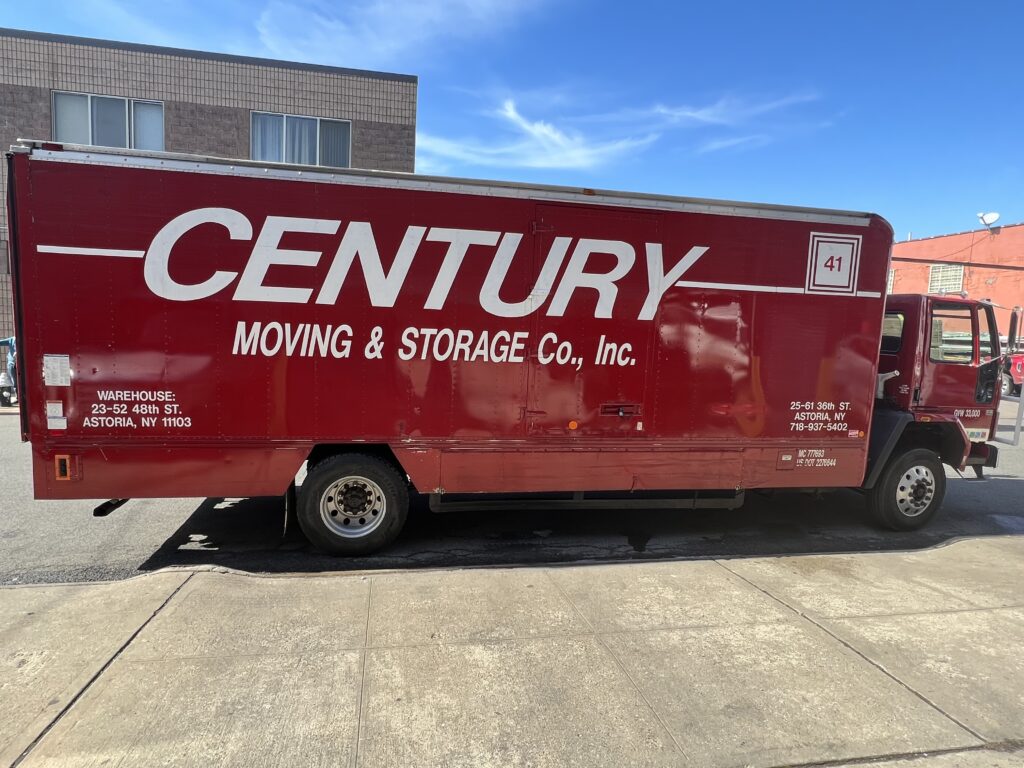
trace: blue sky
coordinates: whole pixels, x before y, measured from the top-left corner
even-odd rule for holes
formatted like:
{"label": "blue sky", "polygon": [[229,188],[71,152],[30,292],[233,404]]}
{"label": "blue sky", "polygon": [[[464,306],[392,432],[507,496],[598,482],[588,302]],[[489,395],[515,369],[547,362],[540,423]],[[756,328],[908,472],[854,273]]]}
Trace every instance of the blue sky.
{"label": "blue sky", "polygon": [[893,222],[897,240],[976,228],[978,211],[1000,211],[1003,223],[1024,221],[1024,43],[1024,5],[1018,3],[888,2],[612,2],[576,0],[159,0],[39,0],[32,4],[7,1],[1,24],[18,28],[408,73],[419,75],[418,171],[708,197],[877,211]]}

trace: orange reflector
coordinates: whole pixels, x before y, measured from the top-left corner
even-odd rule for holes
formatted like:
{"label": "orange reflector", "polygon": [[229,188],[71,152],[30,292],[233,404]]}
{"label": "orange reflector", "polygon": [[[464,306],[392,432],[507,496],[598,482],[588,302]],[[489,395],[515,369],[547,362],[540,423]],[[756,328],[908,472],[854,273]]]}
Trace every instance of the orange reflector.
{"label": "orange reflector", "polygon": [[58,481],[77,481],[82,479],[81,456],[72,454],[56,454],[54,457],[54,463],[55,479]]}
{"label": "orange reflector", "polygon": [[567,425],[569,430],[576,430],[579,426],[578,422],[574,420],[570,420]]}
{"label": "orange reflector", "polygon": [[57,455],[54,457],[55,469],[55,476],[56,480],[61,480],[66,481],[71,479],[70,459],[70,455]]}

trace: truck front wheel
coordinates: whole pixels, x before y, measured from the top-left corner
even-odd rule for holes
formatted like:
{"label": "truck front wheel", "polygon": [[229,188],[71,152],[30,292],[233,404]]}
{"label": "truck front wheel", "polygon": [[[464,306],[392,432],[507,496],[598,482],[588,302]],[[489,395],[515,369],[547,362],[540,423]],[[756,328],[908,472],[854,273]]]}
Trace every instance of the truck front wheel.
{"label": "truck front wheel", "polygon": [[371,553],[391,543],[398,535],[405,523],[408,511],[408,490],[404,479],[390,463],[376,457],[359,454],[340,454],[328,458],[316,464],[309,472],[300,490],[297,516],[304,533],[317,548],[329,554],[346,555],[362,555]]}
{"label": "truck front wheel", "polygon": [[919,529],[930,521],[941,505],[945,492],[946,480],[941,461],[933,451],[926,449],[914,449],[890,459],[874,487],[867,492],[868,507],[874,518],[883,526],[894,530],[907,531]]}

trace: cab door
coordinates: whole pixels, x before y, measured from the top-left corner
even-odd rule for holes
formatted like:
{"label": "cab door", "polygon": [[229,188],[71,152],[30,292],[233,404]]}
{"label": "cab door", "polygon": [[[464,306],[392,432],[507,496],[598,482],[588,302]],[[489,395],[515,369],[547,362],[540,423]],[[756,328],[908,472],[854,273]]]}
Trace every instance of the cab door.
{"label": "cab door", "polygon": [[1000,364],[998,334],[995,330],[995,319],[991,307],[971,302],[929,299],[926,332],[928,336],[927,352],[923,357],[918,410],[933,411],[956,417],[960,420],[972,441],[983,441],[988,439],[998,395],[997,385]]}
{"label": "cab door", "polygon": [[898,410],[910,412],[920,394],[920,382],[922,363],[922,328],[926,312],[924,299],[916,296],[891,296],[887,299],[882,331],[879,360],[878,374],[885,377],[883,399]]}

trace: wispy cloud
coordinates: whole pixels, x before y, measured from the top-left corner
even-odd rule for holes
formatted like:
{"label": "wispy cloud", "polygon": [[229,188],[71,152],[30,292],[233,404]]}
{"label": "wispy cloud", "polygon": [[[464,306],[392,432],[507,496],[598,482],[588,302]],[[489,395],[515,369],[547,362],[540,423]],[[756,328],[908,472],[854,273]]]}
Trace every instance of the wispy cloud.
{"label": "wispy cloud", "polygon": [[[483,112],[495,127],[485,140],[477,137],[448,138],[429,132],[418,133],[418,169],[424,172],[448,173],[454,166],[586,170],[597,168],[642,151],[661,138],[669,141],[674,133],[688,152],[701,155],[728,150],[752,150],[769,144],[794,130],[792,108],[819,100],[815,92],[795,92],[784,96],[755,99],[727,95],[701,106],[655,104],[647,107],[627,107],[607,112],[570,114],[546,119],[526,118],[517,98],[505,97],[498,108]],[[558,89],[544,89],[544,100],[529,99],[535,110],[563,108],[570,100],[558,97]],[[485,94],[466,93],[485,99]]]}
{"label": "wispy cloud", "polygon": [[704,154],[731,149],[749,149],[764,146],[772,141],[772,137],[764,134],[756,134],[752,135],[713,139],[705,142],[699,146],[696,150],[698,154]]}
{"label": "wispy cloud", "polygon": [[739,98],[734,96],[724,96],[713,103],[702,107],[656,105],[651,112],[677,123],[693,123],[710,125],[731,126],[745,124],[756,118],[780,111],[793,106],[819,100],[819,94],[812,92],[799,92],[779,98],[764,100],[755,100]]}
{"label": "wispy cloud", "polygon": [[631,106],[607,112],[574,116],[571,120],[585,123],[630,124],[645,123],[660,130],[676,127],[720,126],[728,127],[746,124],[760,118],[768,118],[774,113],[783,113],[792,107],[817,101],[821,96],[816,92],[802,91],[776,98],[754,98],[725,95],[705,105],[657,103],[651,106],[641,107]]}
{"label": "wispy cloud", "polygon": [[448,169],[451,163],[480,167],[584,170],[600,166],[626,154],[639,150],[655,141],[658,134],[624,136],[612,139],[595,139],[577,131],[568,131],[543,120],[531,120],[521,114],[513,100],[507,99],[491,116],[499,122],[500,137],[488,143],[476,137],[449,139],[422,132],[417,135],[419,169],[442,172]]}
{"label": "wispy cloud", "polygon": [[334,3],[327,0],[271,0],[263,8],[256,24],[260,40],[267,52],[276,57],[366,67],[406,66],[408,62],[432,47],[441,47],[447,42],[493,35],[512,26],[527,13],[542,4],[543,0],[398,0],[364,0],[347,3]]}

